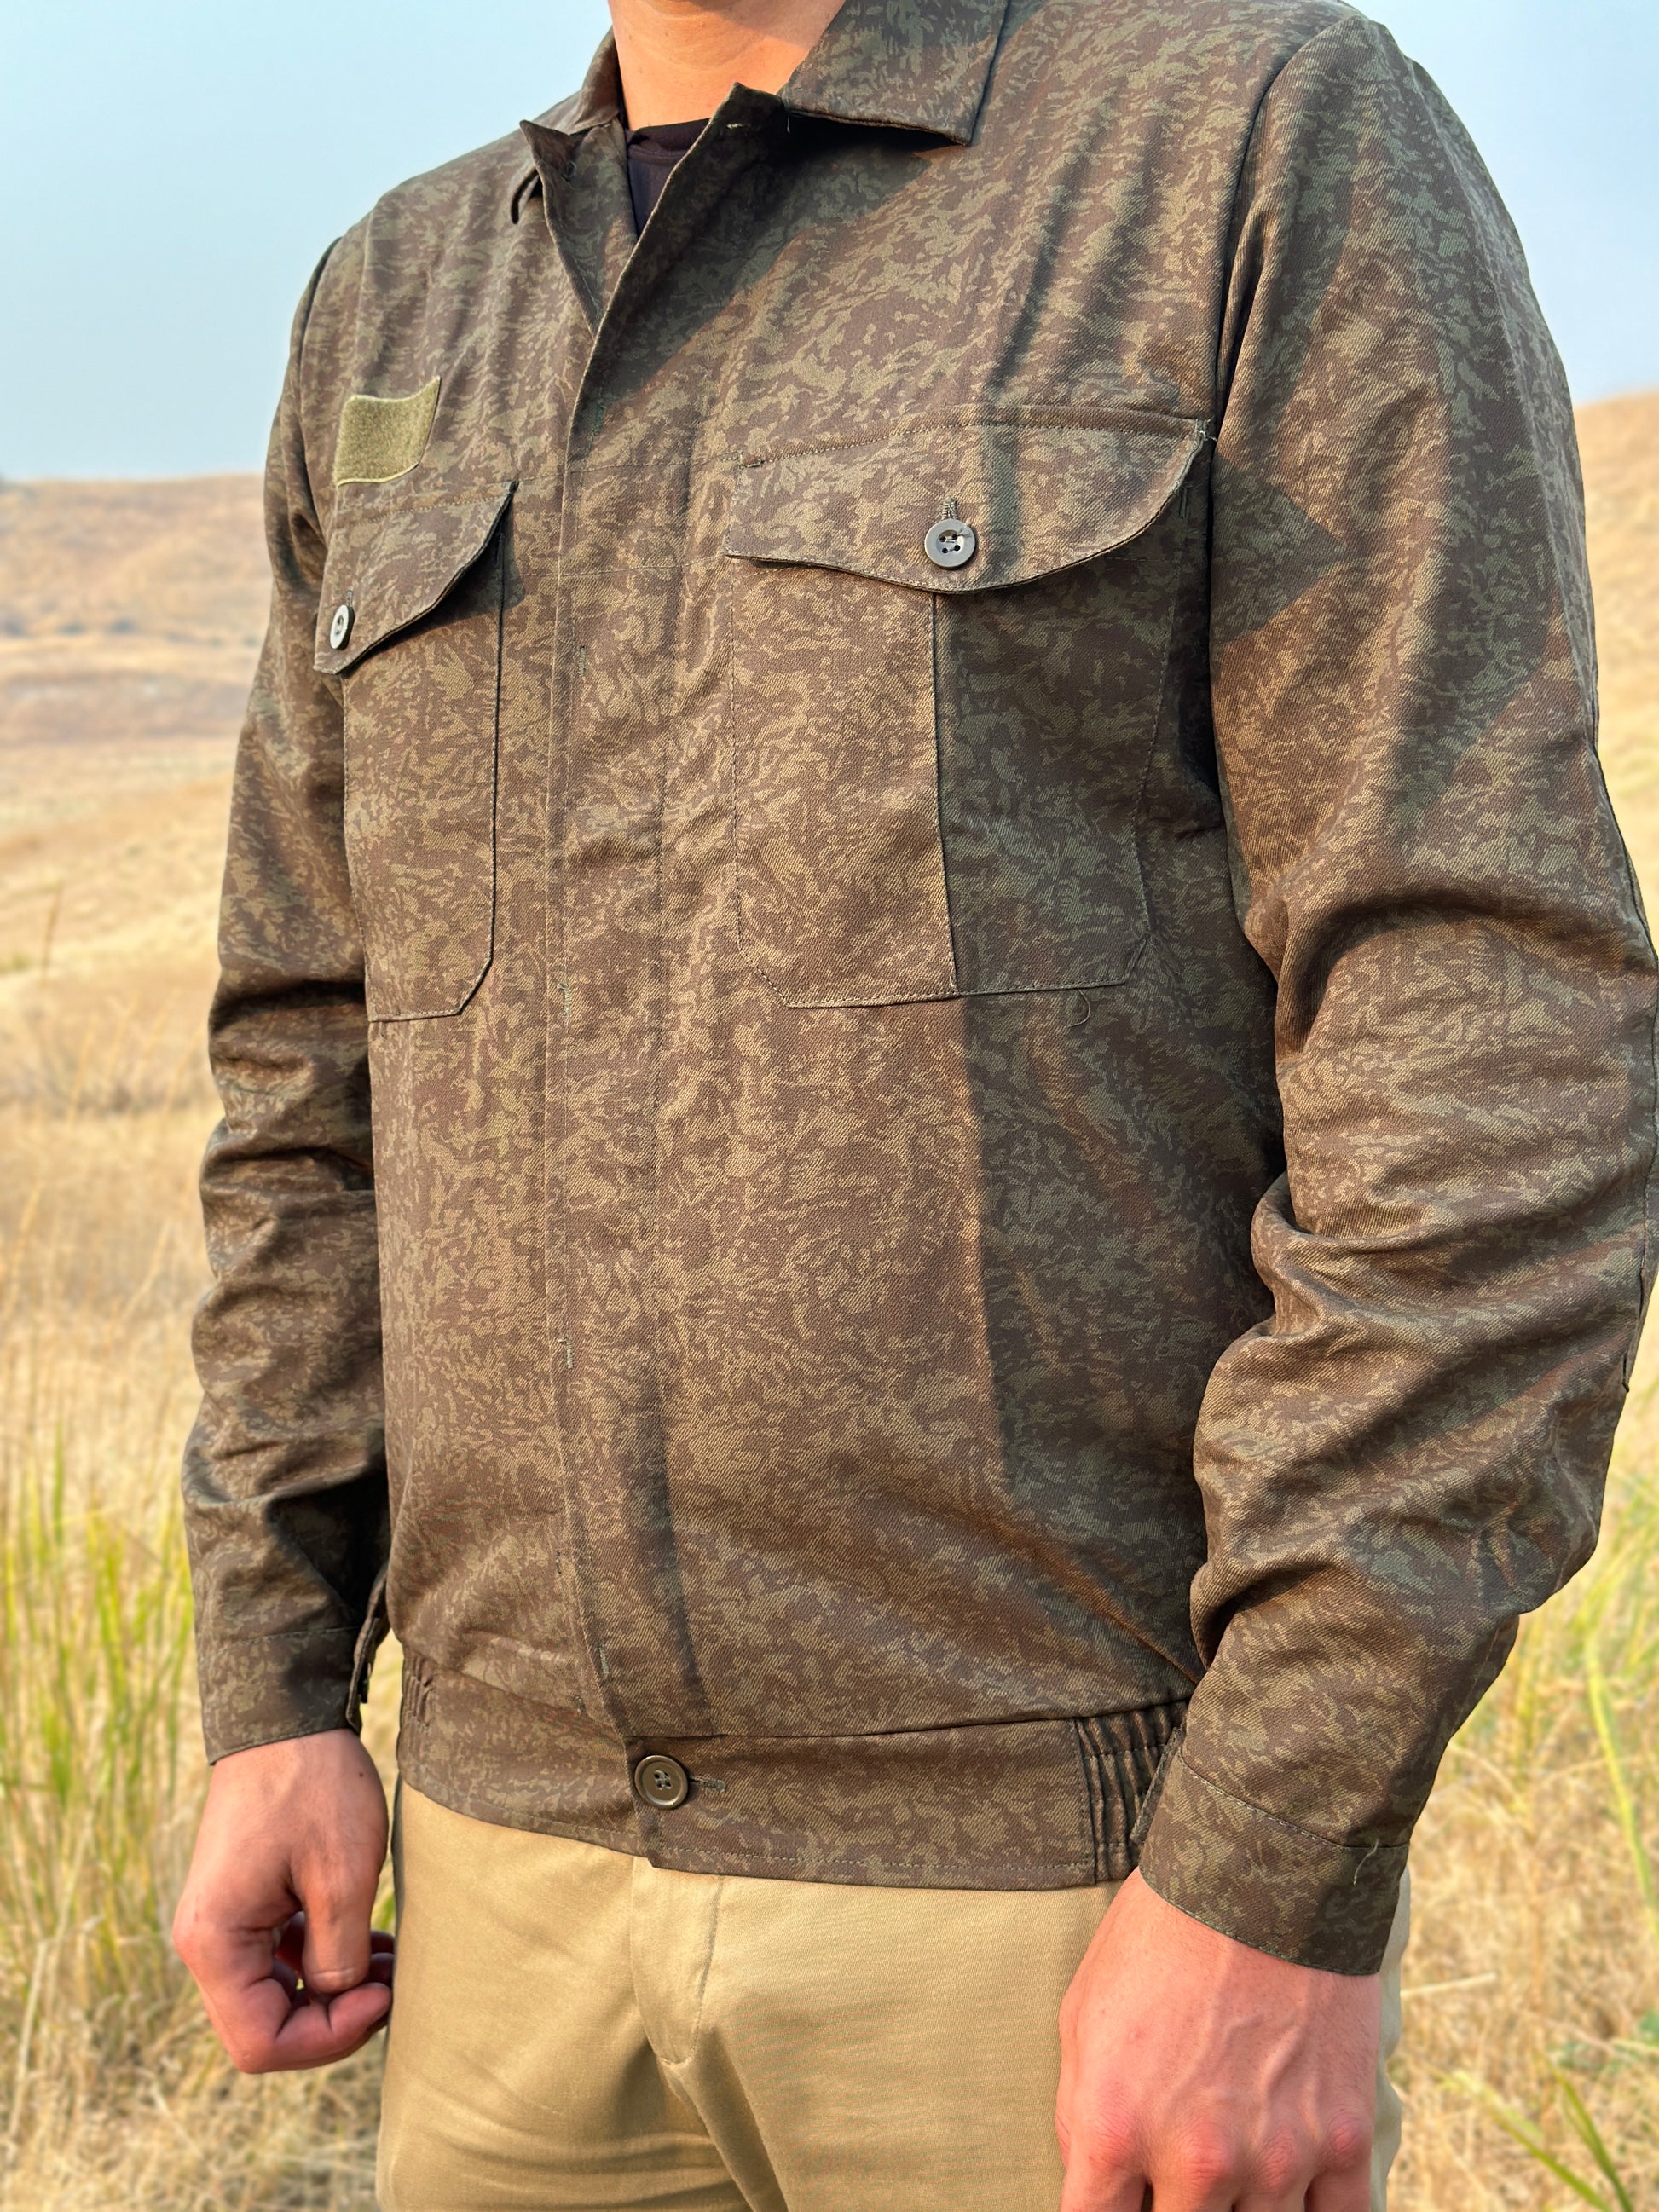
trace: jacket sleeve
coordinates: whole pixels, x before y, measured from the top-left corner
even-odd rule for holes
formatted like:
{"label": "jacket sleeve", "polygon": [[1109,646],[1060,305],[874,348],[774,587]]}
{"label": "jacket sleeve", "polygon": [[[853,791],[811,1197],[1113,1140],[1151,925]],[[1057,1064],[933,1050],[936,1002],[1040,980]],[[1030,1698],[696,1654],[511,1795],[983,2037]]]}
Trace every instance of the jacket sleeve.
{"label": "jacket sleeve", "polygon": [[1379,1966],[1411,1834],[1448,1741],[1504,1664],[1519,1615],[1538,1606],[1588,1558],[1646,1281],[1645,1199],[1653,1149],[1654,965],[1638,896],[1595,757],[1594,648],[1571,409],[1511,228],[1478,157],[1437,92],[1377,27],[1354,15],[1319,33],[1280,74],[1262,106],[1240,185],[1224,345],[1212,516],[1212,702],[1240,916],[1277,984],[1276,1048],[1286,1168],[1257,1208],[1253,1253],[1274,1310],[1218,1360],[1195,1437],[1209,1547],[1192,1599],[1205,1673],[1146,1832],[1142,1873],[1168,1901],[1248,1944],[1313,1966],[1361,1973]]}
{"label": "jacket sleeve", "polygon": [[210,1017],[210,1055],[224,1115],[207,1151],[201,1186],[213,1283],[196,1321],[195,1351],[204,1399],[185,1453],[185,1486],[204,1727],[209,1757],[354,1720],[353,1664],[387,1545],[378,1279],[362,955],[349,888],[343,834],[343,733],[338,685],[313,672],[314,637],[325,546],[307,462],[301,379],[320,269],[296,317],[292,356],[271,442],[264,501],[273,586],[270,621],[238,750],[222,910],[220,981]]}

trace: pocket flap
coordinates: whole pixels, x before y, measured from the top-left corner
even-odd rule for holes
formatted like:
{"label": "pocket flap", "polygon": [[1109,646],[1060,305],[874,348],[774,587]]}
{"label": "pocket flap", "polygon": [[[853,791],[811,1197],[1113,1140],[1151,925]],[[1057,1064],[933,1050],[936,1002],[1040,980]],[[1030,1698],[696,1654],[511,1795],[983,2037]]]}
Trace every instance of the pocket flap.
{"label": "pocket flap", "polygon": [[510,483],[473,499],[428,507],[370,510],[337,527],[325,567],[316,636],[315,667],[324,674],[342,675],[371,651],[431,613],[484,552],[514,493]]}
{"label": "pocket flap", "polygon": [[[748,459],[738,469],[724,544],[726,554],[749,560],[827,568],[938,592],[963,592],[1016,584],[1079,564],[1127,543],[1152,524],[1174,499],[1208,432],[1205,423],[1150,416],[1104,422],[927,421],[877,441],[819,447]],[[977,543],[960,567],[938,566],[924,548],[931,527],[949,514],[952,506]]]}

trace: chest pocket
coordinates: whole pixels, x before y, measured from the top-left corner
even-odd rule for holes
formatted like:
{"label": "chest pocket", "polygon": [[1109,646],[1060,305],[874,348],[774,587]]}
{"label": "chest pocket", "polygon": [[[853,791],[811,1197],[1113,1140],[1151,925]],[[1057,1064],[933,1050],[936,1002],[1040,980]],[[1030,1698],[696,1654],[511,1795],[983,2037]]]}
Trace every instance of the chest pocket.
{"label": "chest pocket", "polygon": [[738,470],[728,520],[730,690],[739,930],[744,953],[785,1003],[806,1008],[1106,986],[1123,981],[1148,933],[1137,843],[1143,787],[1161,711],[1186,523],[1178,501],[1205,427],[1171,417],[1118,416],[1105,421],[933,422],[879,441],[763,456]]}
{"label": "chest pocket", "polygon": [[424,507],[368,510],[337,520],[325,573],[314,665],[342,682],[345,760],[344,836],[351,888],[364,946],[368,1017],[380,1021],[453,1015],[465,1005],[489,965],[493,947],[497,721],[507,557],[505,520],[513,489],[507,485],[480,497]]}

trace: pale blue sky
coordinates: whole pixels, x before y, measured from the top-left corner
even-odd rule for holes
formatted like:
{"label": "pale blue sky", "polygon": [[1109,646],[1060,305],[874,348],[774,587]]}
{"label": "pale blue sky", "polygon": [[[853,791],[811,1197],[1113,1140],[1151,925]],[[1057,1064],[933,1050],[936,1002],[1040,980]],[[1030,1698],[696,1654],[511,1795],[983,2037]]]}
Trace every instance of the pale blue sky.
{"label": "pale blue sky", "polygon": [[[291,306],[321,249],[391,184],[511,129],[573,87],[605,23],[604,0],[3,0],[0,47],[0,471],[9,476],[172,474],[258,466],[281,368]],[[1659,383],[1659,9],[1651,0],[1378,0],[1374,10],[1430,69],[1468,122],[1515,213],[1579,398]]]}

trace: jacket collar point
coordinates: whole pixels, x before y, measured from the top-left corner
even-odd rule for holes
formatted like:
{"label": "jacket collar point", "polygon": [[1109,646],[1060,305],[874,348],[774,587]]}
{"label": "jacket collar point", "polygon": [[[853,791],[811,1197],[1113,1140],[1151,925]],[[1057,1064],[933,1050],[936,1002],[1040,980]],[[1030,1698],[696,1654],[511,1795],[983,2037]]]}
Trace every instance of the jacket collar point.
{"label": "jacket collar point", "polygon": [[972,142],[1007,9],[1008,0],[932,0],[924,10],[912,0],[843,0],[843,4],[782,90],[781,101],[793,112],[854,125],[916,131],[961,145]]}
{"label": "jacket collar point", "polygon": [[[923,15],[913,0],[843,0],[842,6],[778,96],[734,87],[721,111],[758,121],[763,108],[859,126],[914,130],[961,145],[972,142],[1009,0],[933,0]],[[580,90],[535,120],[520,125],[534,158],[515,179],[510,200],[511,221],[520,222],[525,201],[568,167],[578,141],[591,131],[619,119],[623,107],[614,41],[608,33],[596,52]]]}

